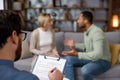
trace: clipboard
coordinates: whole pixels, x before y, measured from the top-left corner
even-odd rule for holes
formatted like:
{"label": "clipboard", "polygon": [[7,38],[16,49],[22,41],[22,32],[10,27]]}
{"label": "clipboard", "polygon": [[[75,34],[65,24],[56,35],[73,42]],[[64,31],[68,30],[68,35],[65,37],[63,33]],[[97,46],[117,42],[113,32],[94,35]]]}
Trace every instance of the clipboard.
{"label": "clipboard", "polygon": [[49,80],[48,75],[49,71],[55,67],[57,68],[62,72],[63,72],[66,61],[65,59],[59,57],[59,58],[47,56],[42,55],[38,55],[36,62],[34,65],[33,70],[32,68],[32,73],[37,76],[40,80]]}

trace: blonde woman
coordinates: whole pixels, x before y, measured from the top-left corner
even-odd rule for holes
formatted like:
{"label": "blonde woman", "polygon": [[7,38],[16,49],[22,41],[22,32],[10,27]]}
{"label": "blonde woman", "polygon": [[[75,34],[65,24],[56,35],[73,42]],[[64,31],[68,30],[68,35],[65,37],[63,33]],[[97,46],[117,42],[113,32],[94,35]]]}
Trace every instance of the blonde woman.
{"label": "blonde woman", "polygon": [[40,14],[38,18],[39,25],[40,27],[34,30],[32,33],[30,41],[30,52],[31,52],[36,55],[35,56],[33,59],[34,59],[38,56],[37,55],[41,54],[46,55],[59,57],[59,55],[56,49],[55,42],[55,35],[53,29],[52,31],[53,21],[51,18],[50,14]]}

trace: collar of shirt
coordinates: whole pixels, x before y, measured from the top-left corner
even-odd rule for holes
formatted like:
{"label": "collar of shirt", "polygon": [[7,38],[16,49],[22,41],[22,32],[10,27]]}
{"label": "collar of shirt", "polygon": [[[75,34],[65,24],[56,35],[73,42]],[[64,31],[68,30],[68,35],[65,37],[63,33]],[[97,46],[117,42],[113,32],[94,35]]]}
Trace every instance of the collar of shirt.
{"label": "collar of shirt", "polygon": [[0,59],[0,65],[4,65],[12,67],[14,67],[14,62],[9,60],[4,60]]}
{"label": "collar of shirt", "polygon": [[94,28],[94,24],[92,24],[85,33],[85,35],[87,35],[88,37],[89,32]]}

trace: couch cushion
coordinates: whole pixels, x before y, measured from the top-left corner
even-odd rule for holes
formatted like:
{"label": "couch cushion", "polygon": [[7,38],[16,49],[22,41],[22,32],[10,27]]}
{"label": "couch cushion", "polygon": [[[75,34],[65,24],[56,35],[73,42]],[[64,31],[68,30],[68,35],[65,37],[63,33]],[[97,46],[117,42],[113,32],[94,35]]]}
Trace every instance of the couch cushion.
{"label": "couch cushion", "polygon": [[99,77],[104,78],[109,78],[107,77],[111,78],[110,77],[116,78],[120,78],[120,64],[118,64],[116,65],[110,69],[106,72],[96,77],[98,77],[101,78]]}
{"label": "couch cushion", "polygon": [[[64,40],[67,39],[72,39],[77,43],[83,43],[84,41],[83,42],[84,38],[83,40],[84,36],[83,38],[83,33],[79,33],[71,32],[66,32],[64,35]],[[71,49],[67,46],[64,46],[64,51],[69,51]]]}
{"label": "couch cushion", "polygon": [[20,70],[30,71],[28,72],[30,72],[32,60],[34,58],[31,57],[29,58],[23,59],[17,60],[19,61],[14,62],[15,67]]}
{"label": "couch cushion", "polygon": [[64,37],[64,32],[59,32],[55,34],[56,44],[57,49],[59,54],[61,55],[61,54],[63,50],[63,45],[64,47],[63,43]]}
{"label": "couch cushion", "polygon": [[[113,67],[106,72],[100,75],[96,76],[94,77],[98,79],[101,78],[120,78],[120,64],[117,64],[117,65]],[[76,74],[75,75],[80,78],[81,77],[80,68],[78,67],[76,68],[75,69]],[[79,80],[78,78],[77,80]]]}
{"label": "couch cushion", "polygon": [[119,43],[120,45],[120,31],[115,31],[117,32],[108,32],[107,31],[106,36],[109,42],[114,43]]}
{"label": "couch cushion", "polygon": [[72,38],[75,42],[79,43],[83,43],[84,42],[84,38],[83,33],[79,33],[71,32],[66,32],[64,35],[64,39],[71,39]]}

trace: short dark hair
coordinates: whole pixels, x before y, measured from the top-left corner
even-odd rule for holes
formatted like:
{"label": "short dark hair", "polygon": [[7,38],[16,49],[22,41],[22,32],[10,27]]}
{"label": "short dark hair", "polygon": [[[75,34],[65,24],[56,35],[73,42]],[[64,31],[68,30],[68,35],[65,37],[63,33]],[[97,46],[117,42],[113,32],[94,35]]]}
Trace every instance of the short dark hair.
{"label": "short dark hair", "polygon": [[5,44],[7,42],[7,38],[12,35],[12,32],[15,31],[16,31],[16,32],[18,36],[21,32],[21,18],[18,13],[10,10],[0,10],[0,48],[2,48]]}
{"label": "short dark hair", "polygon": [[93,14],[89,11],[84,11],[80,13],[84,15],[82,16],[89,21],[91,23],[93,23]]}

